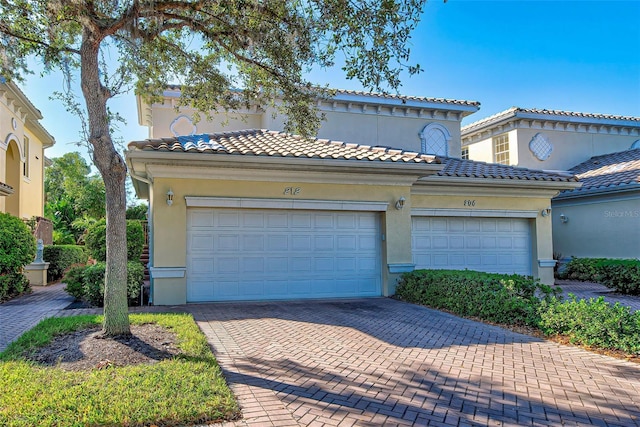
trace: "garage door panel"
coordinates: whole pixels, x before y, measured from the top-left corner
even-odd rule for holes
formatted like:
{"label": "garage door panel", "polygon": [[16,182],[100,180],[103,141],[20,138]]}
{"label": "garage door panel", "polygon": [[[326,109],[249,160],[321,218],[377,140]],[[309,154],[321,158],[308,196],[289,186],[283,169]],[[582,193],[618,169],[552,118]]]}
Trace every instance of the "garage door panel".
{"label": "garage door panel", "polygon": [[363,296],[381,296],[381,279],[379,217],[376,213],[365,212],[294,211],[192,208],[188,212],[187,291],[189,301],[244,300]]}
{"label": "garage door panel", "polygon": [[491,272],[531,274],[531,240],[528,220],[519,218],[452,218],[430,217],[412,217],[412,243],[413,261],[417,268],[449,269],[468,269]]}

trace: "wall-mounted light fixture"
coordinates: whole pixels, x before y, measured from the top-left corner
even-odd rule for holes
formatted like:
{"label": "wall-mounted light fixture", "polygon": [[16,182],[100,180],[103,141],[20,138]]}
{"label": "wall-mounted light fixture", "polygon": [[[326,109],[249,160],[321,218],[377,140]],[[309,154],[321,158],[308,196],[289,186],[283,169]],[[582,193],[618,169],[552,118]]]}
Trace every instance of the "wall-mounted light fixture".
{"label": "wall-mounted light fixture", "polygon": [[568,216],[564,215],[566,214],[561,214],[559,218],[562,223],[567,223],[569,220]]}
{"label": "wall-mounted light fixture", "polygon": [[166,192],[167,197],[166,201],[169,206],[171,206],[173,203],[174,194],[170,187],[167,193]]}
{"label": "wall-mounted light fixture", "polygon": [[541,210],[541,214],[543,217],[547,217],[547,216],[551,215],[552,210],[551,207],[549,207]]}
{"label": "wall-mounted light fixture", "polygon": [[398,210],[402,210],[405,204],[406,199],[404,197],[400,197],[395,204],[396,209]]}

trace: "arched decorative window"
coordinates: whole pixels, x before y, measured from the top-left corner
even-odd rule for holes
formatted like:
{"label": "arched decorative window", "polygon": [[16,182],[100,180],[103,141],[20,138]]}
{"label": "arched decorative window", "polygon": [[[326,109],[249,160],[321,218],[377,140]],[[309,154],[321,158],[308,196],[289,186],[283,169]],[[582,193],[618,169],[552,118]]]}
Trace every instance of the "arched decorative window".
{"label": "arched decorative window", "polygon": [[640,139],[632,143],[632,145],[630,147],[631,150],[636,149],[640,149]]}
{"label": "arched decorative window", "polygon": [[427,154],[448,156],[449,152],[449,142],[451,136],[447,128],[438,123],[430,123],[423,128],[419,135],[421,140],[421,151]]}

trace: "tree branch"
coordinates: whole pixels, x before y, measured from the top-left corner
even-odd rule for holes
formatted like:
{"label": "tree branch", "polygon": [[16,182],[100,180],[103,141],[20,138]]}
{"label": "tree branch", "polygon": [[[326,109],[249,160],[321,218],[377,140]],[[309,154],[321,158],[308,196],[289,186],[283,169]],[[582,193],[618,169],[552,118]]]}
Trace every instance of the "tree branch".
{"label": "tree branch", "polygon": [[25,42],[33,43],[37,45],[41,46],[47,49],[53,49],[57,51],[62,52],[70,53],[79,55],[81,51],[68,47],[62,48],[56,47],[52,47],[52,45],[41,40],[25,36],[12,31],[7,25],[0,21],[0,33],[3,33],[11,37],[21,40]]}

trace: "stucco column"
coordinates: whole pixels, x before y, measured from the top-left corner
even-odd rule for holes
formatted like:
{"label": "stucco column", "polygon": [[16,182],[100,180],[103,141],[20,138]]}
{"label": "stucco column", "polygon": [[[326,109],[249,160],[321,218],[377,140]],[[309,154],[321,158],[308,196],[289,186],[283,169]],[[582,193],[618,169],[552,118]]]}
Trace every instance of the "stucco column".
{"label": "stucco column", "polygon": [[552,217],[550,213],[543,215],[541,210],[535,220],[534,232],[535,240],[533,259],[533,266],[532,270],[535,277],[540,279],[541,283],[549,285],[554,285],[554,267],[556,262],[553,258],[552,231]]}

